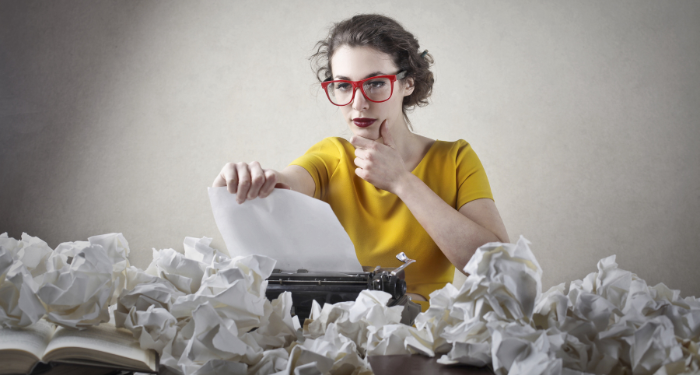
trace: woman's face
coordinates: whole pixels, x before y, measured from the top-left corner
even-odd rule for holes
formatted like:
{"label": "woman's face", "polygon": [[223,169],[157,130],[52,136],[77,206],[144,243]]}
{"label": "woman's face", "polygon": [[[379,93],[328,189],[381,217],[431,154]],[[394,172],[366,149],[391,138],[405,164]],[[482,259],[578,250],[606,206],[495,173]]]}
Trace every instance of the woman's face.
{"label": "woman's face", "polygon": [[[402,102],[404,97],[409,95],[413,92],[412,79],[405,79],[403,83],[399,81],[395,82],[392,96],[389,100],[379,103],[368,101],[358,87],[352,102],[345,106],[339,107],[343,118],[354,135],[374,140],[380,138],[380,125],[385,120],[390,131],[397,129],[397,125],[404,126],[404,121],[402,113]],[[344,45],[336,50],[331,60],[333,79],[340,79],[358,81],[372,76],[385,75],[393,75],[399,72],[390,55],[384,53],[370,47],[351,47]]]}

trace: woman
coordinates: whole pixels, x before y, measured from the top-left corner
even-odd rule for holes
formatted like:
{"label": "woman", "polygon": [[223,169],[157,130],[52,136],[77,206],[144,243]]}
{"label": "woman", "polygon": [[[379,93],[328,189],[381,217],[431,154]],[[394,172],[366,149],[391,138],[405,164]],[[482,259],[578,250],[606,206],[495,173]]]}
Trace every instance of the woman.
{"label": "woman", "polygon": [[418,302],[453,279],[454,267],[462,270],[477,248],[488,242],[509,242],[506,230],[494,202],[485,172],[476,154],[465,141],[447,142],[426,138],[411,131],[406,111],[414,107],[426,105],[432,89],[433,76],[429,69],[433,57],[420,51],[417,40],[393,19],[379,15],[358,15],[333,26],[327,38],[317,44],[318,49],[312,57],[317,63],[317,75],[330,102],[337,106],[353,134],[349,142],[341,138],[327,138],[318,143],[280,172],[262,168],[258,162],[226,164],[214,181],[213,187],[227,186],[229,192],[237,194],[237,202],[268,196],[275,187],[288,188],[327,201],[354,243],[360,264],[368,266],[396,267],[401,263],[394,256],[402,251],[417,262],[406,269],[408,291]]}

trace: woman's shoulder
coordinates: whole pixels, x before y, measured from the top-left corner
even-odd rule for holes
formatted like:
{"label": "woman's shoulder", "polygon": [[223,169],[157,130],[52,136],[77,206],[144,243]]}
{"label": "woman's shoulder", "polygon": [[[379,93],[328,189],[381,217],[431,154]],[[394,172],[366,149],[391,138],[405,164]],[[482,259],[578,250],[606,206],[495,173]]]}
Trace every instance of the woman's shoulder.
{"label": "woman's shoulder", "polygon": [[439,167],[450,169],[460,169],[471,170],[481,165],[480,159],[469,143],[463,139],[459,139],[454,141],[450,141],[436,140],[425,159],[426,167],[435,168]]}
{"label": "woman's shoulder", "polygon": [[436,140],[436,143],[438,143],[444,148],[455,148],[464,147],[469,145],[469,143],[463,139],[458,139],[454,141]]}
{"label": "woman's shoulder", "polygon": [[450,155],[456,157],[463,154],[473,152],[473,150],[468,142],[463,139],[460,139],[453,141],[435,140],[435,144],[431,147],[434,149],[435,153],[439,153],[443,156]]}
{"label": "woman's shoulder", "polygon": [[350,148],[354,149],[350,142],[345,139],[341,137],[327,137],[313,145],[309,151],[323,151],[335,153],[342,152]]}
{"label": "woman's shoulder", "polygon": [[352,146],[349,141],[344,138],[340,137],[327,137],[316,143],[316,145],[332,145],[336,147],[347,147],[347,144],[348,145]]}

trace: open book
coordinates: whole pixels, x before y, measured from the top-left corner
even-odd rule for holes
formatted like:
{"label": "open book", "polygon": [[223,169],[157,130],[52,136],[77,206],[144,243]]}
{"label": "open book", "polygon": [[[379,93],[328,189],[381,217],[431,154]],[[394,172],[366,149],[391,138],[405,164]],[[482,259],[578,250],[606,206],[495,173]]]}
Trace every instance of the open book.
{"label": "open book", "polygon": [[74,364],[151,373],[158,373],[157,355],[154,351],[141,349],[137,341],[128,330],[120,329],[110,324],[103,324],[80,331],[56,327],[52,324],[42,319],[32,326],[21,329],[0,328],[0,374],[28,374],[38,362],[57,364]]}

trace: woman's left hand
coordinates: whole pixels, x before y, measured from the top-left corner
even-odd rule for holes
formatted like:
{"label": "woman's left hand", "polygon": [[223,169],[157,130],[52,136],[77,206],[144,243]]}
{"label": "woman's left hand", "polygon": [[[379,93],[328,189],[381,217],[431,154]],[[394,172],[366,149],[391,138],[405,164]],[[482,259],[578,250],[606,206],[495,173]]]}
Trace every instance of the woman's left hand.
{"label": "woman's left hand", "polygon": [[380,126],[381,142],[357,136],[351,137],[350,142],[356,147],[354,163],[357,167],[355,173],[363,179],[371,183],[378,188],[395,193],[398,186],[406,176],[410,173],[406,168],[401,156],[395,148],[395,144],[386,124],[386,119]]}

